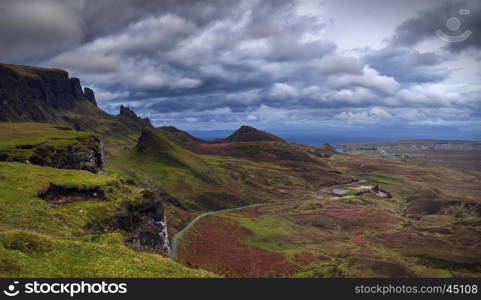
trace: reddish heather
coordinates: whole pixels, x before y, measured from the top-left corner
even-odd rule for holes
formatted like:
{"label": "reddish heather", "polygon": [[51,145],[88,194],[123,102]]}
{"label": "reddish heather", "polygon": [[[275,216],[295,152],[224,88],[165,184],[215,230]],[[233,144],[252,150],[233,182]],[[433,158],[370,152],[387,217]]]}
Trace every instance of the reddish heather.
{"label": "reddish heather", "polygon": [[390,248],[394,248],[409,256],[417,256],[430,261],[431,264],[441,267],[458,266],[470,267],[481,271],[481,257],[479,253],[479,248],[470,246],[481,243],[481,232],[478,230],[466,230],[458,232],[454,235],[447,239],[421,232],[414,229],[411,229],[400,232],[390,233],[383,233],[369,238],[371,241],[382,244]]}
{"label": "reddish heather", "polygon": [[358,235],[357,235],[353,237],[353,242],[359,245],[364,245],[365,243],[365,242],[362,236]]}
{"label": "reddish heather", "polygon": [[227,277],[264,277],[287,276],[294,273],[298,270],[298,266],[286,260],[284,256],[280,254],[274,253],[255,247],[241,244],[240,240],[252,234],[250,231],[242,227],[235,221],[220,217],[215,217],[211,216],[203,219],[196,224],[193,234],[185,237],[183,246],[178,249],[178,257],[180,262],[188,266],[202,268]]}
{"label": "reddish heather", "polygon": [[297,222],[303,222],[301,223],[312,222],[321,219],[327,219],[340,226],[344,230],[349,230],[358,228],[363,230],[368,229],[374,230],[391,228],[399,219],[391,213],[382,210],[368,207],[361,207],[346,205],[341,205],[306,213],[293,215],[293,219]]}

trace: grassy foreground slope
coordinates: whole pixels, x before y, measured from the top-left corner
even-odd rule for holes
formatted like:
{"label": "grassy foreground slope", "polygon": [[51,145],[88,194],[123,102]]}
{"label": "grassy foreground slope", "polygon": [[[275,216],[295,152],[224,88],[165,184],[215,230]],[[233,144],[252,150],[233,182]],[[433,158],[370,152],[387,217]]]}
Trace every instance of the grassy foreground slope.
{"label": "grassy foreground slope", "polygon": [[[114,228],[96,226],[119,213],[126,204],[143,202],[143,188],[129,184],[119,175],[112,173],[97,175],[87,171],[50,168],[19,162],[10,162],[2,161],[0,165],[0,277],[210,277],[214,274],[199,270],[192,270],[159,255],[135,251],[124,244],[124,233]],[[2,130],[0,145],[6,149],[18,142],[42,143],[47,142],[61,147],[65,141],[90,134],[57,129],[50,125],[34,124],[13,124],[0,124]],[[41,199],[40,194],[53,186],[76,190],[77,194],[63,202],[52,202],[48,199]],[[82,191],[95,191],[81,195]]]}

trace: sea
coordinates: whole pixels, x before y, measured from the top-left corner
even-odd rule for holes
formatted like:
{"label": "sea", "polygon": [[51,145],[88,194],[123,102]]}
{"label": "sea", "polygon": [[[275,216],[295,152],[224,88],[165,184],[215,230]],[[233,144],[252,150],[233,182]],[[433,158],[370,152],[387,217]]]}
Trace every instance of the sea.
{"label": "sea", "polygon": [[[293,131],[277,130],[264,130],[276,135],[289,142],[317,146],[328,143],[342,152],[341,144],[352,143],[385,142],[404,140],[423,139],[454,140],[481,141],[481,130],[460,130],[455,128],[445,127],[416,127],[414,126],[401,128],[385,126],[380,127],[364,128],[363,127],[341,130],[329,128],[317,130],[297,130]],[[233,133],[233,130],[193,131],[188,132],[201,139],[208,140],[212,140],[226,137]]]}

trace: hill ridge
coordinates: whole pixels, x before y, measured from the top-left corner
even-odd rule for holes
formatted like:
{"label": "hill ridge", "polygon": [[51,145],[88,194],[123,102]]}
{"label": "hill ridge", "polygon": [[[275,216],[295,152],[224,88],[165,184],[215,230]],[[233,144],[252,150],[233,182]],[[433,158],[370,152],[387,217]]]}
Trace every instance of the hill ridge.
{"label": "hill ridge", "polygon": [[268,141],[277,142],[281,142],[285,143],[285,141],[279,137],[267,132],[259,130],[251,126],[243,125],[232,134],[226,138],[218,140],[220,141],[235,142],[261,142]]}

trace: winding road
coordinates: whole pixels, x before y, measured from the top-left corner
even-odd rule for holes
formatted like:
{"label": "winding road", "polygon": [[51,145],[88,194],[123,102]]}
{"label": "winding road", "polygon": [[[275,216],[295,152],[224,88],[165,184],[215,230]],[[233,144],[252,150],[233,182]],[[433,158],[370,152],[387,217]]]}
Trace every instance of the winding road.
{"label": "winding road", "polygon": [[[171,244],[171,248],[170,255],[173,260],[176,260],[176,255],[177,245],[178,239],[182,237],[184,233],[190,229],[193,226],[201,219],[207,216],[220,213],[231,211],[239,210],[256,207],[265,206],[272,206],[291,203],[298,202],[302,202],[310,199],[303,199],[301,200],[292,200],[280,202],[271,203],[264,203],[256,204],[234,208],[228,209],[209,212],[201,214],[195,218],[184,228],[173,236]],[[320,190],[322,192],[328,192],[329,189],[331,189],[351,184],[359,181],[357,180],[352,181],[354,182],[341,184],[327,187]]]}
{"label": "winding road", "polygon": [[204,213],[200,215],[195,218],[184,228],[180,231],[175,234],[172,239],[170,255],[173,260],[177,259],[176,258],[177,243],[178,239],[182,237],[184,233],[190,229],[197,222],[201,219],[207,216],[219,213],[238,210],[262,206],[272,206],[290,203],[306,201],[304,200],[291,200],[287,201],[272,203],[264,203],[256,204],[240,207],[222,210],[215,211]]}

